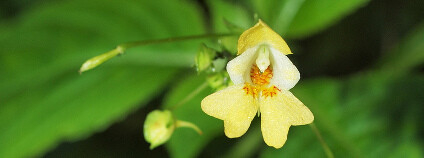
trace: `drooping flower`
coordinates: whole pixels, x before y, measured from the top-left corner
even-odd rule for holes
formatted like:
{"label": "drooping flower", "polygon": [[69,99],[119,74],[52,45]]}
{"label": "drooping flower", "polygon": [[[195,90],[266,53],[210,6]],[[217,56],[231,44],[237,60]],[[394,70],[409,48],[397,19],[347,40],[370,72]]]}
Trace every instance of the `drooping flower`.
{"label": "drooping flower", "polygon": [[264,23],[260,20],[255,26],[243,32],[238,41],[238,56],[232,60],[227,64],[227,70],[234,85],[226,88],[210,95],[203,99],[201,103],[202,110],[209,115],[215,117],[224,121],[224,131],[227,137],[234,138],[242,136],[248,129],[252,121],[256,114],[261,117],[261,130],[265,143],[276,148],[280,148],[285,144],[290,126],[303,125],[311,123],[314,119],[312,112],[289,91],[300,80],[300,73],[286,55],[292,54],[291,50],[282,38]]}

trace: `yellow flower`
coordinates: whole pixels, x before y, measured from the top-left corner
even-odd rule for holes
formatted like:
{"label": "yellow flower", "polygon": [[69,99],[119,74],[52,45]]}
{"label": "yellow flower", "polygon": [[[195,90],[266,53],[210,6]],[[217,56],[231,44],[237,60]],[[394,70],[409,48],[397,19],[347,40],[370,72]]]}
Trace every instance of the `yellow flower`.
{"label": "yellow flower", "polygon": [[248,129],[256,113],[260,114],[261,120],[261,130],[265,143],[276,148],[280,148],[285,144],[290,126],[303,125],[312,123],[314,117],[310,110],[289,91],[300,80],[300,73],[286,55],[292,54],[285,41],[276,33],[264,23],[260,20],[255,26],[245,31],[240,37],[238,43],[238,56],[232,60],[227,64],[227,70],[234,85],[210,95],[203,99],[201,103],[202,110],[209,115],[215,117],[224,121],[225,135],[230,138],[234,138],[242,136]]}

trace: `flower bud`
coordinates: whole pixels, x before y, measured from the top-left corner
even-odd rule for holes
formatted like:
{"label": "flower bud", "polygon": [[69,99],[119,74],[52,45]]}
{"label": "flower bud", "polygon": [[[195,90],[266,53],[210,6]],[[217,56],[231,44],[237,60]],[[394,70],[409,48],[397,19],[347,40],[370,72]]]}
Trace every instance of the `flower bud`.
{"label": "flower bud", "polygon": [[146,141],[151,144],[149,149],[153,149],[158,146],[163,144],[169,140],[173,133],[176,128],[184,127],[193,129],[194,130],[200,134],[202,134],[202,131],[194,124],[190,122],[183,121],[175,119],[172,114],[171,111],[167,110],[154,110],[148,114],[144,124],[144,136]]}
{"label": "flower bud", "polygon": [[151,144],[149,149],[152,149],[164,143],[169,140],[175,128],[175,121],[173,117],[171,112],[168,110],[154,110],[148,114],[146,119],[144,123],[144,134],[145,140]]}
{"label": "flower bud", "polygon": [[213,65],[211,70],[213,71],[211,72],[220,72],[224,70],[225,70],[226,65],[228,62],[228,60],[224,58],[218,58],[214,60],[213,59],[212,65]]}
{"label": "flower bud", "polygon": [[125,49],[124,47],[118,46],[118,47],[110,51],[100,55],[94,57],[84,62],[79,71],[80,75],[83,72],[90,70],[96,67],[114,57],[120,54],[124,54],[123,53]]}
{"label": "flower bud", "polygon": [[210,87],[216,90],[217,91],[225,88],[233,84],[230,79],[227,72],[226,71],[222,71],[222,72],[215,73],[207,77],[207,81]]}
{"label": "flower bud", "polygon": [[213,59],[215,58],[216,54],[215,50],[212,49],[203,44],[202,44],[195,58],[195,62],[196,66],[198,72],[201,72],[205,70],[209,69],[212,64]]}

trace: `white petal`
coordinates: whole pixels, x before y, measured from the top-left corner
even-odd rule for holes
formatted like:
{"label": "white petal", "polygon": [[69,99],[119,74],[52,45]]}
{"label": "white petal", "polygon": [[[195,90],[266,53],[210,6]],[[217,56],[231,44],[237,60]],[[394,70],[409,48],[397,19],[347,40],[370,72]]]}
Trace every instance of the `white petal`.
{"label": "white petal", "polygon": [[300,78],[300,74],[298,70],[294,64],[293,66],[293,64],[287,56],[277,50],[278,49],[271,48],[271,63],[273,67],[273,77],[270,82],[271,85],[276,85],[278,88],[288,90],[294,87],[299,80]]}
{"label": "white petal", "polygon": [[252,65],[255,60],[257,55],[256,51],[258,47],[257,46],[247,50],[243,53],[227,63],[227,70],[231,79],[234,84],[243,84],[247,81],[250,82],[250,70]]}

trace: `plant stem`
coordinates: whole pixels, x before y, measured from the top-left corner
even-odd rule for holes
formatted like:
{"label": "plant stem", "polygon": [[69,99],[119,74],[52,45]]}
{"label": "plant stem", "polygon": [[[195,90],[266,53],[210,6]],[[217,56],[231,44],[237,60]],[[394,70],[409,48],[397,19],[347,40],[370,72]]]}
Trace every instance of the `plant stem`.
{"label": "plant stem", "polygon": [[200,39],[205,38],[214,38],[226,36],[233,36],[238,34],[230,33],[226,33],[228,34],[211,34],[195,35],[191,36],[175,37],[162,39],[137,41],[125,43],[118,45],[115,49],[89,59],[83,63],[79,71],[80,75],[83,72],[90,70],[96,67],[114,57],[118,55],[119,54],[123,54],[126,49],[138,46],[142,46],[151,44],[155,44],[173,42],[188,40]]}
{"label": "plant stem", "polygon": [[334,158],[333,152],[331,150],[327,144],[322,137],[322,136],[319,131],[317,127],[316,127],[314,123],[312,123],[309,125],[316,135],[322,146],[328,158]]}
{"label": "plant stem", "polygon": [[208,83],[206,82],[203,83],[193,91],[189,94],[183,99],[172,107],[171,106],[170,110],[174,110],[179,107],[183,105],[189,101],[198,94],[206,88],[208,87]]}
{"label": "plant stem", "polygon": [[198,128],[195,124],[188,122],[180,120],[177,120],[176,122],[176,126],[177,128],[182,127],[190,128],[194,130],[200,135],[202,135],[202,132],[199,127]]}
{"label": "plant stem", "polygon": [[226,36],[233,36],[237,34],[232,33],[228,33],[226,34],[209,34],[197,35],[178,37],[174,37],[162,39],[151,40],[147,40],[130,42],[118,45],[118,47],[120,47],[124,49],[125,51],[125,49],[137,46],[141,46],[145,45],[163,43],[180,41],[197,39],[208,38],[216,38]]}

